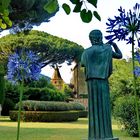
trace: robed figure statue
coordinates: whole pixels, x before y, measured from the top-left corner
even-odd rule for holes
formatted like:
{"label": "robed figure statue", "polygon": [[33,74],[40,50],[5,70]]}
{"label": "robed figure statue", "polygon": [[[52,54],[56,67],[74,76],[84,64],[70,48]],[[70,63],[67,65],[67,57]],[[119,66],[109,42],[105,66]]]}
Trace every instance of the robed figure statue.
{"label": "robed figure statue", "polygon": [[[90,32],[89,36],[92,46],[84,50],[84,51],[81,58],[81,65],[86,68],[85,69],[85,74],[88,90],[88,101],[89,121],[88,140],[118,140],[118,138],[113,138],[112,130],[111,117],[110,97],[109,88],[108,78],[112,73],[112,58],[122,59],[122,54],[121,52],[115,43],[111,42],[104,44],[102,40],[102,32],[99,30],[94,30]],[[113,46],[113,50],[111,46]]]}

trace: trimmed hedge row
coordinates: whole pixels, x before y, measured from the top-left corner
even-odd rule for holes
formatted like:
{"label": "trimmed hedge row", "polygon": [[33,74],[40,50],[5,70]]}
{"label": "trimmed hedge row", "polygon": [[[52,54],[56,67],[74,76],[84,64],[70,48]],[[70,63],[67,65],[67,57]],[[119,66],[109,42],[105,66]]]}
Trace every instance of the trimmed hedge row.
{"label": "trimmed hedge row", "polygon": [[[22,110],[27,111],[63,111],[78,110],[85,110],[84,104],[83,106],[82,104],[75,102],[69,102],[71,103],[63,102],[47,101],[38,101],[26,100],[28,101],[23,101],[22,104]],[[15,109],[16,110],[18,110],[18,104],[16,104]]]}
{"label": "trimmed hedge row", "polygon": [[[61,122],[76,121],[79,117],[79,112],[77,111],[60,111],[56,112],[52,111],[51,112],[45,111],[22,111],[21,114],[21,121],[32,122]],[[10,119],[14,121],[17,121],[18,111],[10,111]]]}
{"label": "trimmed hedge row", "polygon": [[84,118],[88,117],[88,111],[86,110],[81,110],[83,111],[79,111],[79,118]]}

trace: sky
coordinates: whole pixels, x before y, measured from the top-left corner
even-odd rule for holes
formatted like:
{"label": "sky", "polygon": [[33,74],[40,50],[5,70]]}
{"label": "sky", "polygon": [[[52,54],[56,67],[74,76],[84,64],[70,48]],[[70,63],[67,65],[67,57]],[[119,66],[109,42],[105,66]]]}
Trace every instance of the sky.
{"label": "sky", "polygon": [[[73,13],[72,11],[70,15],[66,15],[66,14],[62,8],[62,4],[65,3],[70,4],[68,0],[58,0],[60,8],[56,15],[50,19],[50,21],[51,22],[43,23],[39,26],[32,28],[35,30],[45,31],[46,32],[56,36],[64,38],[79,44],[83,46],[85,48],[87,48],[91,46],[89,39],[89,32],[94,29],[100,29],[105,37],[106,34],[107,36],[106,29],[106,23],[108,19],[109,18],[113,18],[114,16],[119,14],[118,11],[118,7],[119,9],[121,5],[127,11],[130,9],[132,9],[136,2],[137,4],[139,0],[98,0],[97,9],[96,9],[90,5],[87,6],[93,9],[93,10],[97,10],[101,17],[101,22],[97,20],[94,16],[92,22],[88,23],[83,23],[81,20],[79,13]],[[60,72],[62,77],[66,83],[69,83],[72,75],[71,68],[75,65],[73,65],[69,67],[65,64],[60,68]],[[116,42],[123,54],[123,58],[127,58],[131,57],[131,46],[125,44],[127,43],[124,42]],[[52,77],[53,72],[53,68],[47,67],[46,67],[42,69],[42,74]],[[103,41],[106,42],[105,38]],[[71,7],[73,6],[72,4]]]}

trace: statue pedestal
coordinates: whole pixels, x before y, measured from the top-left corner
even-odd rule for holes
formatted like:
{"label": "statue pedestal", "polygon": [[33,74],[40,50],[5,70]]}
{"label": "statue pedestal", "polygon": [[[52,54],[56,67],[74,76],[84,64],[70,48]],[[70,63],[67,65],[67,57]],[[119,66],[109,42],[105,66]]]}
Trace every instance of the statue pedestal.
{"label": "statue pedestal", "polygon": [[[119,138],[115,138],[117,137],[113,138],[109,138],[99,139],[89,139],[92,140],[119,140]],[[82,140],[89,140],[87,138],[83,138]]]}

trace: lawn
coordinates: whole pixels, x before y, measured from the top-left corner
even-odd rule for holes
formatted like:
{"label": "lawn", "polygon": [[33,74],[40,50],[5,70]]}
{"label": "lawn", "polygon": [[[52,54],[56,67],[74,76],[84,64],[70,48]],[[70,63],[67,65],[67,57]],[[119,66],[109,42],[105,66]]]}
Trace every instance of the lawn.
{"label": "lawn", "polygon": [[[87,137],[87,127],[88,129],[87,122],[87,118],[82,118],[75,122],[61,123],[45,123],[33,122],[35,123],[29,122],[21,122],[21,127],[20,140],[82,140],[82,139]],[[16,132],[17,122],[14,122],[10,121],[9,117],[0,117],[0,140],[16,140]],[[119,139],[122,140],[138,140],[138,138],[134,138],[130,137],[124,132],[120,131],[119,126],[118,128],[117,122],[113,120],[113,130],[114,136],[121,138]]]}

